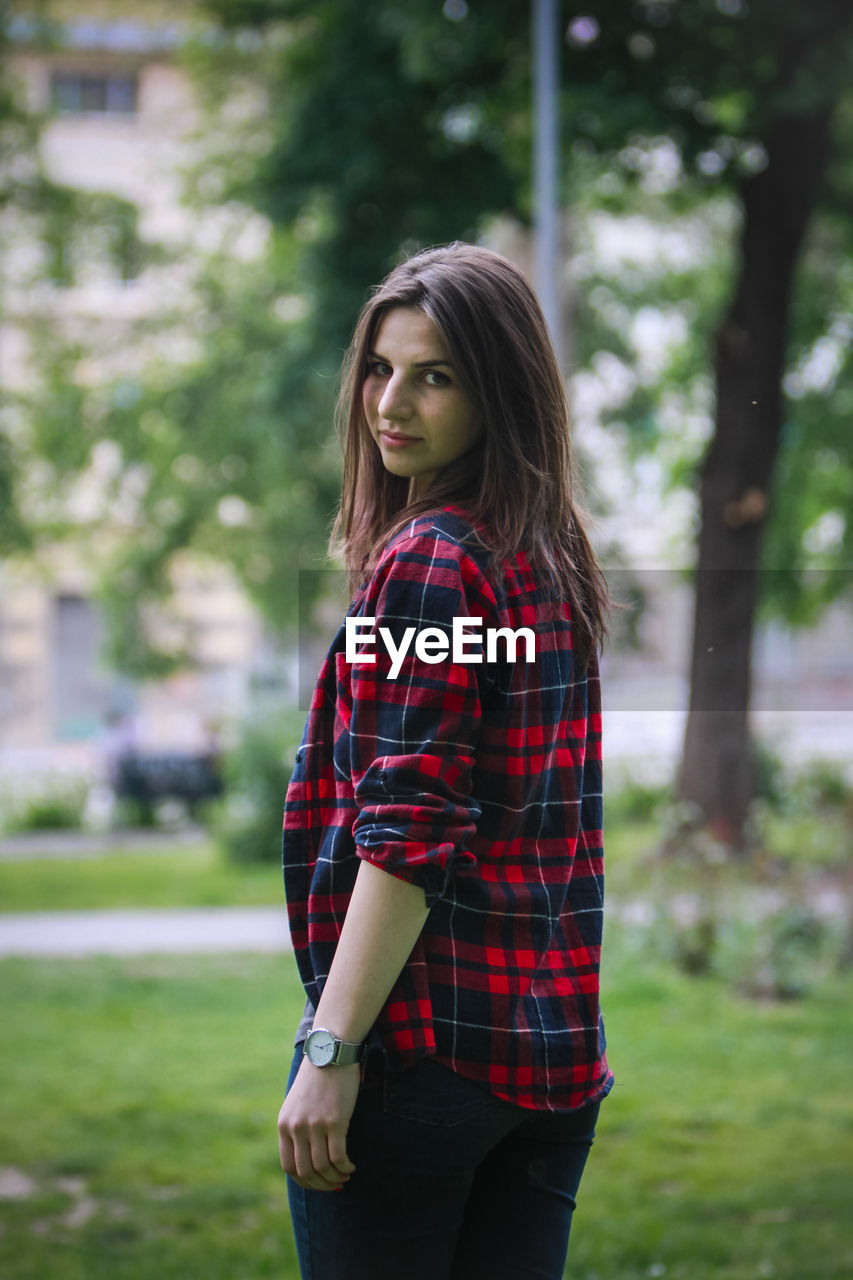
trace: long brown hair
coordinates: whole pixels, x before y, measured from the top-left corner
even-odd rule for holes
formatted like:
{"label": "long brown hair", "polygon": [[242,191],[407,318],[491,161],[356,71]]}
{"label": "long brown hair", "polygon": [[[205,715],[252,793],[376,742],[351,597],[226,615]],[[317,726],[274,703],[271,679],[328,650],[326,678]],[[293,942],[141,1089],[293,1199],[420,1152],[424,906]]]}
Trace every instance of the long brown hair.
{"label": "long brown hair", "polygon": [[[582,524],[582,514],[573,498],[573,468],[566,393],[540,305],[522,273],[505,257],[483,248],[458,242],[418,253],[394,269],[374,291],[360,313],[344,362],[336,420],[344,456],[342,498],[331,532],[330,553],[343,556],[353,592],[371,572],[389,539],[414,517],[453,501],[464,506],[489,551],[488,571],[498,574],[501,561],[523,549],[550,596],[570,603],[575,653],[585,667],[594,648],[602,648],[607,631],[608,589]],[[424,495],[409,503],[409,479],[387,472],[367,425],[362,405],[362,389],[377,327],[386,313],[396,307],[418,308],[432,320],[443,336],[460,380],[479,409],[486,428],[479,441],[460,458],[442,468]]]}

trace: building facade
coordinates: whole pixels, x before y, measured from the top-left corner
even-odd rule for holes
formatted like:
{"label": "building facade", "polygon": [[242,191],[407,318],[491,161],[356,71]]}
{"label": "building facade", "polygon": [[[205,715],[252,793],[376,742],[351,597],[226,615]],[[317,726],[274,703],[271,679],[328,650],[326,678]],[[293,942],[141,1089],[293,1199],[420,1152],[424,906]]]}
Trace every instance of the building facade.
{"label": "building facade", "polygon": [[[264,246],[264,219],[244,216],[236,229],[223,206],[190,207],[182,201],[187,168],[199,159],[201,112],[179,52],[194,19],[192,5],[172,7],[153,0],[52,0],[50,33],[39,25],[37,6],[14,6],[7,70],[23,107],[42,119],[40,155],[47,176],[71,190],[116,201],[115,231],[107,244],[35,244],[10,210],[3,214],[6,251],[0,264],[0,386],[13,392],[27,389],[32,345],[54,332],[86,335],[91,381],[135,372],[161,341],[172,359],[193,351],[193,255],[225,241],[235,256],[249,258]],[[102,661],[103,632],[88,549],[69,539],[33,561],[0,561],[0,760],[7,772],[61,759],[88,769],[97,758],[108,724],[129,717],[140,745],[204,748],[212,731],[246,716],[257,686],[267,703],[296,693],[296,660],[283,659],[227,567],[186,557],[177,569],[174,621],[188,637],[193,664],[167,681],[135,684],[106,669]],[[666,771],[678,753],[683,729],[692,605],[690,586],[660,551],[666,518],[683,529],[684,564],[692,553],[693,496],[664,502],[653,466],[640,484],[619,455],[614,433],[600,426],[614,378],[606,368],[597,377],[585,370],[573,385],[576,433],[610,480],[609,513],[595,532],[631,548],[631,569],[648,600],[635,648],[616,650],[606,661],[607,748],[612,756],[656,761]],[[781,733],[808,752],[849,753],[853,671],[849,608],[838,605],[819,631],[795,635],[780,627],[760,627],[756,642],[756,724],[772,737]],[[95,449],[89,481],[70,497],[84,514],[97,510],[100,483],[116,464],[107,441]],[[515,225],[496,223],[491,242],[527,268],[531,246]],[[186,325],[158,337],[156,319],[165,312],[187,316]],[[628,576],[615,574],[616,598],[625,598]],[[117,517],[114,511],[103,518],[103,540]],[[139,252],[145,245],[163,248],[160,255]]]}
{"label": "building facade", "polygon": [[[118,231],[107,244],[87,244],[84,236],[54,248],[30,236],[26,222],[10,210],[6,216],[0,330],[0,384],[9,393],[27,392],[33,346],[57,333],[86,342],[92,381],[134,369],[157,341],[156,318],[163,311],[192,313],[190,259],[200,240],[212,241],[222,230],[215,210],[206,218],[182,203],[185,170],[197,156],[199,117],[191,81],[177,54],[192,22],[192,5],[183,7],[176,22],[174,6],[144,2],[127,4],[55,2],[45,29],[34,6],[16,5],[8,26],[10,46],[4,71],[19,104],[41,120],[39,147],[44,173],[55,183],[96,198],[115,199]],[[108,669],[102,660],[104,627],[96,600],[89,548],[71,537],[29,559],[22,556],[0,563],[0,751],[6,773],[54,767],[94,769],[109,724],[130,719],[139,745],[190,751],[204,749],[213,733],[245,713],[259,669],[267,686],[287,687],[287,664],[270,647],[259,618],[227,567],[186,557],[177,569],[174,615],[189,638],[190,666],[165,681],[134,683]],[[98,513],[100,475],[115,464],[108,446],[94,452],[91,473],[72,499],[86,516]],[[105,514],[101,538],[109,540],[115,507]],[[161,249],[146,266],[140,245]]]}

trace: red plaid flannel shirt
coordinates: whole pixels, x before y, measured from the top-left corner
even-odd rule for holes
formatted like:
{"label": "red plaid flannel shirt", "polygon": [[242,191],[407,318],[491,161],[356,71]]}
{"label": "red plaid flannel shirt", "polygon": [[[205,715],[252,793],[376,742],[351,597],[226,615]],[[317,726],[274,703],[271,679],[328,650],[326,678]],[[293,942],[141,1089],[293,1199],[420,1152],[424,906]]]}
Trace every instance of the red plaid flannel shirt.
{"label": "red plaid flannel shirt", "polygon": [[[370,580],[351,605],[347,615],[376,619],[375,664],[346,662],[343,624],[322,665],[284,804],[283,865],[291,935],[305,991],[315,1008],[331,965],[361,858],[423,888],[430,910],[426,925],[370,1036],[400,1067],[428,1054],[509,1102],[532,1109],[570,1110],[607,1093],[611,1085],[598,998],[603,898],[600,684],[595,656],[585,672],[574,669],[568,604],[550,617],[524,552],[504,562],[503,584],[496,594],[484,573],[483,551],[464,542],[472,527],[462,508],[453,505],[413,520],[390,542]],[[493,661],[454,662],[452,652],[436,664],[425,663],[411,647],[396,679],[388,678],[391,661],[377,628],[389,627],[397,647],[406,628],[437,627],[450,637],[454,617],[481,617],[484,627],[533,628],[537,657],[528,665],[521,642],[513,662],[500,640]]]}

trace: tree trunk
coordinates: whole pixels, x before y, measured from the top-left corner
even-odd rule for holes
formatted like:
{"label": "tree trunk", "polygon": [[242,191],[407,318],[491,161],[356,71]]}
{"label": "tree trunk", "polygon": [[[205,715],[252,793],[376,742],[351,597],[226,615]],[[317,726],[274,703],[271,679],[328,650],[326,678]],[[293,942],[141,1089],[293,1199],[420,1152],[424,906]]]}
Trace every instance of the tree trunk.
{"label": "tree trunk", "polygon": [[698,825],[704,825],[733,850],[744,851],[744,824],[754,792],[749,720],[753,626],[758,590],[757,571],[770,481],[782,424],[787,321],[795,267],[827,161],[830,113],[828,108],[807,116],[776,117],[769,138],[767,167],[745,183],[742,192],[744,216],[739,274],[734,300],[716,336],[716,429],[700,473],[701,532],[699,537],[689,711],[677,787],[679,799],[692,807]]}

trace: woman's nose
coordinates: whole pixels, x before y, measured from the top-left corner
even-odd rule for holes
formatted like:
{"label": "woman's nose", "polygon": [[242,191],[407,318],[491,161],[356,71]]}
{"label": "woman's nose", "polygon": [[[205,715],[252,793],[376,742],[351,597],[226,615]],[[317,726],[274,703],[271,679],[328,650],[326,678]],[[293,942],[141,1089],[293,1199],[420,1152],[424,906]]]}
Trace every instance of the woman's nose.
{"label": "woman's nose", "polygon": [[386,385],[378,404],[378,411],[380,416],[389,420],[405,420],[411,417],[411,406],[403,379],[392,376]]}

